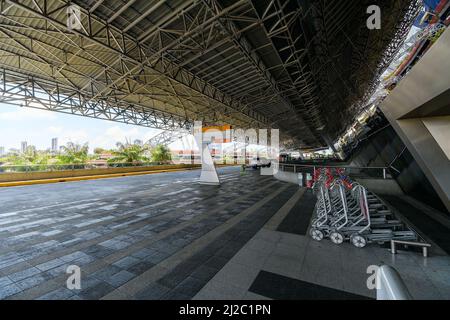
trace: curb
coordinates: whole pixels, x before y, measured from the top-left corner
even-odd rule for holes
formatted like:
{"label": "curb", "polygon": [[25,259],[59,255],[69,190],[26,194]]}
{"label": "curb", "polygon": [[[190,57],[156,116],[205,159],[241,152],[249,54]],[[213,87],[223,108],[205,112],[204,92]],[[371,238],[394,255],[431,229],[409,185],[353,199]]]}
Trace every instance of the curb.
{"label": "curb", "polygon": [[145,171],[124,173],[120,173],[97,175],[87,176],[71,177],[67,177],[46,179],[34,180],[22,181],[0,182],[0,188],[5,187],[25,186],[29,185],[46,184],[56,183],[71,182],[102,179],[117,178],[131,176],[143,175],[174,172],[183,171],[198,170],[201,168],[181,168],[179,169],[170,169],[149,171]]}

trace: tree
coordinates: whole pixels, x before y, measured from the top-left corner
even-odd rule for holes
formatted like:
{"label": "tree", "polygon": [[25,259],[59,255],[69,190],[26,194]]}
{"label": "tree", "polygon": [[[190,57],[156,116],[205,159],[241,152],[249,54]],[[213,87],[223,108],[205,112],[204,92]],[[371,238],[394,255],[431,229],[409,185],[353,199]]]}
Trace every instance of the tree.
{"label": "tree", "polygon": [[89,147],[87,142],[83,145],[78,144],[71,142],[67,142],[66,146],[62,146],[62,153],[58,157],[59,162],[63,164],[83,164],[87,161],[88,157],[88,153]]}
{"label": "tree", "polygon": [[135,144],[131,144],[127,142],[124,144],[119,142],[115,145],[117,146],[117,150],[113,152],[114,157],[107,162],[116,162],[135,163],[144,162],[150,160],[144,155],[148,151],[148,147],[140,145]]}
{"label": "tree", "polygon": [[151,150],[151,155],[152,161],[159,162],[167,162],[171,160],[172,159],[170,150],[167,146],[161,145],[159,145],[157,146]]}
{"label": "tree", "polygon": [[94,149],[94,154],[98,155],[103,154],[107,152],[108,151],[102,148],[98,147]]}

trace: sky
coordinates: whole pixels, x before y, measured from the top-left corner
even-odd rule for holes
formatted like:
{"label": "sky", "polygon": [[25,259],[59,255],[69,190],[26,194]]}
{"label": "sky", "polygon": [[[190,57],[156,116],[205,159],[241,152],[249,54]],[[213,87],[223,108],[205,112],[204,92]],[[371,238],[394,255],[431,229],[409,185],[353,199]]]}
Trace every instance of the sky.
{"label": "sky", "polygon": [[[95,148],[114,149],[117,142],[124,142],[128,141],[133,142],[137,139],[146,142],[151,138],[161,132],[161,130],[97,119],[26,107],[22,107],[0,103],[0,147],[4,147],[5,151],[12,149],[21,149],[21,142],[26,141],[28,145],[33,145],[39,150],[51,149],[51,142],[53,138],[58,138],[58,146],[64,145],[68,142],[72,142],[80,144],[88,143],[91,154]],[[185,150],[199,150],[193,136],[191,135],[178,140],[168,146],[172,151]],[[225,149],[233,150],[233,144],[225,144],[220,146]],[[248,148],[249,152],[260,148],[251,144]],[[215,148],[220,148],[217,144]]]}
{"label": "sky", "polygon": [[117,141],[123,142],[127,139],[132,142],[136,139],[146,141],[160,132],[160,130],[147,128],[139,126],[89,118],[43,110],[14,106],[0,103],[0,147],[3,146],[7,150],[11,148],[20,149],[21,141],[27,141],[29,145],[33,145],[40,149],[44,150],[51,147],[51,139],[56,137],[60,146],[70,141],[78,143],[89,143],[91,153],[95,147],[99,147],[107,149],[114,148]]}

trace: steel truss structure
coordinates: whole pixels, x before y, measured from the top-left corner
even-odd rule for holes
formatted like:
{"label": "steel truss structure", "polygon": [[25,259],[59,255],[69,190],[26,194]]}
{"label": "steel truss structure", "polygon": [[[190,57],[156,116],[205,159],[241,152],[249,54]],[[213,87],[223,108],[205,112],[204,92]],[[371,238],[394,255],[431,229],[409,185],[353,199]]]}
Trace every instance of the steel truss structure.
{"label": "steel truss structure", "polygon": [[162,145],[167,146],[176,141],[185,137],[193,133],[189,130],[177,130],[173,131],[169,130],[165,130],[151,138],[146,143],[149,147],[153,148],[159,145]]}
{"label": "steel truss structure", "polygon": [[280,128],[282,142],[300,148],[319,148],[336,138],[354,118],[353,113],[374,87],[376,77],[395,54],[420,7],[420,0],[378,1],[383,13],[383,30],[368,31],[366,25],[368,1],[316,0],[303,1],[291,0],[95,0],[0,0],[0,65],[3,69],[0,101],[169,130],[180,128],[189,129],[196,119],[207,125],[228,124],[243,128]]}

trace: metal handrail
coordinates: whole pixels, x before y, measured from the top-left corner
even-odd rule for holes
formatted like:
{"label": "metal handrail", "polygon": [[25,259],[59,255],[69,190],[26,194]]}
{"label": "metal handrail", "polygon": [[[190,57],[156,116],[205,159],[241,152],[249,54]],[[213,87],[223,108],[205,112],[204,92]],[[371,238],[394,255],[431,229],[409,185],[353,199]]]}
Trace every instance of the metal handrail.
{"label": "metal handrail", "polygon": [[[99,169],[117,168],[128,167],[136,167],[153,166],[162,165],[157,162],[130,163],[125,162],[123,163],[118,162],[116,163],[106,163],[106,166],[101,166],[94,164],[83,163],[77,164],[63,164],[41,165],[38,164],[34,165],[6,165],[0,166],[0,174],[4,173],[25,172],[44,172],[51,171],[74,170]],[[19,169],[25,169],[23,170],[17,170]]]}
{"label": "metal handrail", "polygon": [[391,252],[392,254],[396,254],[397,252],[396,248],[396,244],[401,244],[409,246],[414,246],[421,247],[422,249],[422,251],[423,257],[427,258],[428,256],[428,248],[431,248],[431,244],[422,242],[403,241],[401,240],[391,240]]}
{"label": "metal handrail", "polygon": [[383,179],[387,179],[387,171],[391,168],[389,167],[375,167],[343,166],[334,166],[312,165],[290,164],[279,163],[278,168],[282,171],[286,171],[285,168],[288,167],[293,168],[293,173],[298,173],[298,169],[301,168],[306,168],[313,169],[315,173],[316,169],[327,169],[325,168],[334,169],[342,169],[369,170],[377,170],[381,171],[383,178]]}

